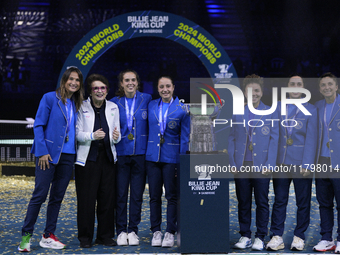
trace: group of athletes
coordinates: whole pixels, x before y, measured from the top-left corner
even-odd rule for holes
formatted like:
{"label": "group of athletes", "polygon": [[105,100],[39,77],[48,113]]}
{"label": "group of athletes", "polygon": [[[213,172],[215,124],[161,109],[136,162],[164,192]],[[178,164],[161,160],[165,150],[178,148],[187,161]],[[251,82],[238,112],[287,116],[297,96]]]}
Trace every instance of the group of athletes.
{"label": "group of athletes", "polygon": [[[269,115],[262,116],[254,114],[249,108],[248,104],[245,105],[245,115],[233,115],[233,122],[241,123],[249,120],[276,119],[284,120],[295,124],[287,125],[271,125],[271,123],[260,125],[253,124],[249,126],[235,125],[231,127],[228,143],[229,162],[231,166],[235,181],[236,193],[238,201],[238,217],[241,237],[234,247],[240,249],[251,248],[256,251],[265,249],[273,251],[284,249],[285,245],[283,239],[290,185],[293,181],[297,208],[294,236],[290,249],[296,251],[304,250],[305,243],[305,234],[310,222],[312,183],[315,178],[316,196],[319,204],[321,235],[321,241],[313,247],[313,251],[328,251],[335,250],[335,253],[340,253],[340,171],[335,171],[340,165],[340,101],[337,78],[330,71],[320,77],[317,84],[319,91],[324,98],[314,104],[306,103],[302,104],[312,115],[305,115],[296,105],[288,104],[286,110],[286,115],[281,115],[281,107]],[[263,79],[255,74],[246,76],[243,82],[243,90],[246,97],[248,97],[248,90],[252,89],[252,105],[251,109],[265,110],[270,108],[261,101],[263,93]],[[265,245],[264,240],[268,233],[268,227],[270,211],[268,202],[269,186],[271,178],[273,183],[275,198],[271,214],[271,240]],[[253,191],[256,205],[256,230],[254,243],[251,238],[251,229],[252,195]],[[304,79],[298,75],[291,75],[286,86],[294,88],[304,88]],[[337,205],[338,215],[337,241],[334,242],[332,234],[334,223],[334,197]],[[299,169],[299,171],[270,171],[270,167],[275,165],[287,168]],[[290,92],[289,99],[299,99],[305,95],[299,92]],[[251,168],[255,166],[262,166],[259,171],[243,172],[239,170],[242,168]]]}
{"label": "group of athletes", "polygon": [[[39,212],[49,193],[45,229],[39,244],[43,248],[62,249],[66,246],[54,235],[61,204],[74,169],[77,198],[77,215],[78,237],[81,248],[92,248],[96,215],[97,221],[96,244],[111,246],[139,245],[138,228],[141,218],[143,196],[147,177],[150,200],[150,228],[153,234],[151,242],[152,246],[172,247],[177,229],[177,173],[179,169],[179,154],[185,154],[188,149],[190,129],[190,117],[174,92],[175,86],[170,76],[160,76],[157,86],[160,98],[152,100],[151,95],[139,91],[140,79],[134,70],[124,70],[118,75],[119,86],[115,97],[110,100],[105,99],[110,89],[108,80],[101,74],[91,74],[87,79],[88,98],[84,100],[84,84],[82,72],[76,67],[70,67],[63,73],[58,90],[44,94],[35,117],[32,153],[36,156],[35,187],[26,214],[22,231],[22,238],[18,250],[24,252],[30,251],[31,239]],[[334,243],[332,233],[334,222],[334,196],[339,209],[340,201],[340,174],[330,170],[339,166],[340,136],[340,102],[337,79],[332,73],[325,73],[318,81],[318,89],[324,98],[314,105],[307,103],[302,104],[312,115],[306,115],[295,105],[287,104],[286,115],[280,116],[280,107],[265,118],[290,121],[299,125],[236,125],[231,127],[228,143],[229,162],[234,175],[238,205],[238,217],[241,237],[234,247],[240,249],[251,248],[255,250],[275,250],[284,249],[283,234],[291,181],[294,185],[297,207],[296,226],[291,246],[292,250],[300,251],[304,249],[305,232],[309,226],[311,203],[312,183],[315,178],[317,199],[319,203],[321,234],[321,241],[313,247],[316,252],[333,250],[340,254],[340,228],[338,227],[338,241]],[[270,109],[261,100],[263,93],[263,79],[253,73],[243,79],[243,90],[248,98],[248,90],[252,89],[251,109],[262,110]],[[272,176],[275,198],[271,218],[271,239],[265,246],[264,239],[268,233],[269,213],[269,184]],[[244,115],[233,115],[233,123],[240,123],[255,119],[260,121],[264,116],[254,114],[246,103]],[[251,238],[251,212],[253,191],[256,205],[256,230],[254,243]],[[164,237],[161,229],[163,185],[167,202],[166,228]],[[294,75],[289,78],[287,87],[304,88],[303,77]],[[293,166],[301,171],[271,173],[269,166]],[[239,169],[262,165],[261,170],[243,173]],[[297,99],[304,97],[301,92],[290,92],[289,99]],[[311,171],[314,165],[326,166],[326,171],[319,172]],[[338,226],[340,217],[338,208]],[[113,238],[117,234],[117,243]]]}
{"label": "group of athletes", "polygon": [[[141,211],[147,175],[150,200],[150,228],[153,234],[151,242],[152,246],[170,247],[174,246],[174,235],[177,230],[177,173],[179,166],[179,154],[188,151],[190,127],[190,117],[185,111],[174,92],[175,86],[170,76],[159,76],[157,87],[159,95],[158,99],[152,100],[151,95],[139,91],[140,80],[138,74],[133,70],[122,71],[118,76],[119,88],[115,97],[110,100],[105,99],[109,91],[109,81],[101,74],[91,74],[87,79],[88,98],[83,100],[84,88],[82,71],[75,67],[70,67],[63,73],[58,90],[43,95],[36,116],[34,126],[34,142],[31,150],[36,156],[35,186],[32,197],[29,203],[22,229],[22,237],[18,250],[22,252],[29,252],[34,228],[41,206],[45,201],[49,191],[45,230],[39,243],[42,248],[62,249],[66,247],[55,235],[57,220],[64,195],[74,169],[77,198],[77,215],[78,237],[81,248],[92,248],[95,231],[95,216],[97,216],[97,230],[94,244],[113,246],[139,245],[138,226],[141,220]],[[163,185],[167,202],[166,227],[164,237],[161,229],[162,217],[162,203]],[[117,242],[113,239],[117,233]]]}

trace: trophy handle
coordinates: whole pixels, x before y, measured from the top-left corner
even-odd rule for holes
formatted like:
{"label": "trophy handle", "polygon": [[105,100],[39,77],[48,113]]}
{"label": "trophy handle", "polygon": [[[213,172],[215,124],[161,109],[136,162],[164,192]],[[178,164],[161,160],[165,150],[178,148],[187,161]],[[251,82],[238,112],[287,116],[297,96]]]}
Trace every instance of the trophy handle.
{"label": "trophy handle", "polygon": [[225,104],[225,100],[223,99],[221,99],[222,103],[222,105],[219,104],[215,106],[215,108],[213,112],[210,116],[213,118],[215,118],[221,110]]}
{"label": "trophy handle", "polygon": [[[181,103],[179,104],[183,110],[184,112],[185,110],[186,114],[190,114],[190,108],[188,104],[185,104],[185,100],[183,99],[179,99],[179,103]],[[182,105],[180,104],[182,103]]]}
{"label": "trophy handle", "polygon": [[223,104],[220,106],[218,107],[222,108],[225,104],[225,100],[223,99],[221,99],[222,103]]}

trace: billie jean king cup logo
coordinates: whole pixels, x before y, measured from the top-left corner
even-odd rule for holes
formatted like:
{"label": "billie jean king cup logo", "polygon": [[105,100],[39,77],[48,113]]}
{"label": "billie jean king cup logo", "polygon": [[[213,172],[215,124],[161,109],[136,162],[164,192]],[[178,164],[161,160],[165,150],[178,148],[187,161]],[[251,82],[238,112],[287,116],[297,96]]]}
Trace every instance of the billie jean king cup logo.
{"label": "billie jean king cup logo", "polygon": [[[220,98],[215,89],[207,84],[201,83],[204,87],[199,87],[199,89],[207,93],[201,95],[201,103],[187,103],[182,106],[185,111],[191,116],[191,128],[189,148],[190,153],[217,153],[216,146],[216,142],[213,125],[213,121],[218,115],[224,105],[224,100]],[[207,98],[207,94],[212,98],[215,103],[207,103]],[[219,101],[216,101],[210,90],[215,94]],[[184,102],[184,100],[181,101]]]}
{"label": "billie jean king cup logo", "polygon": [[200,165],[196,165],[195,167],[195,171],[198,176],[198,180],[211,180],[212,170],[211,171],[211,166],[207,164],[202,164]]}

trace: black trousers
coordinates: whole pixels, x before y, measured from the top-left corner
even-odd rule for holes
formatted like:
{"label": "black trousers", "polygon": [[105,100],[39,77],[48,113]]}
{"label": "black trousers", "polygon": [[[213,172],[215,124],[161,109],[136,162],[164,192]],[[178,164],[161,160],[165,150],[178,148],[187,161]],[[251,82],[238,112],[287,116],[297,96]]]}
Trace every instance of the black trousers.
{"label": "black trousers", "polygon": [[115,187],[116,165],[112,162],[110,162],[104,149],[99,149],[98,154],[97,161],[87,161],[85,167],[76,165],[75,170],[75,178],[77,197],[77,214],[78,234],[78,238],[81,243],[92,243],[94,233],[95,217],[95,212],[97,212],[97,239],[98,239],[104,242],[114,237],[115,229],[114,209],[115,205]]}

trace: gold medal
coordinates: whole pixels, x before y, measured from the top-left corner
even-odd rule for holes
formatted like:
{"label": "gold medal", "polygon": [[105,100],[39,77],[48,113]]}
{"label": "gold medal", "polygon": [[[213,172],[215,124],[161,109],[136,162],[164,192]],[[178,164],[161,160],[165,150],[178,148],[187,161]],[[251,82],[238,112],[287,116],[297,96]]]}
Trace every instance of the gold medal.
{"label": "gold medal", "polygon": [[134,138],[133,134],[131,132],[128,136],[129,141],[130,140],[133,140]]}
{"label": "gold medal", "polygon": [[330,143],[328,141],[326,144],[329,149],[330,147]]}
{"label": "gold medal", "polygon": [[248,147],[248,148],[251,152],[253,150],[253,146],[251,142]]}
{"label": "gold medal", "polygon": [[160,144],[163,144],[165,141],[164,137],[162,135],[160,139]]}
{"label": "gold medal", "polygon": [[286,142],[288,146],[289,145],[292,145],[293,143],[293,139],[289,138],[288,138]]}
{"label": "gold medal", "polygon": [[65,139],[66,142],[70,141],[69,140],[69,136],[67,135]]}

